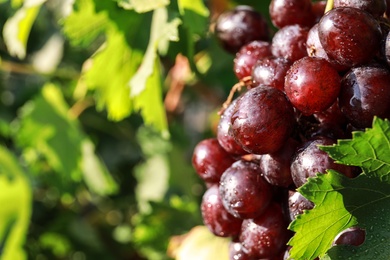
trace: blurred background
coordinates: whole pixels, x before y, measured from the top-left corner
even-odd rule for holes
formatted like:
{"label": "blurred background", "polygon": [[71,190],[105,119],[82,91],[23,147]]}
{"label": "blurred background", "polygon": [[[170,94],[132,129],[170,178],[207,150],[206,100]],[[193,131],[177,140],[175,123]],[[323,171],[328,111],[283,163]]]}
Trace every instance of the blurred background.
{"label": "blurred background", "polygon": [[0,259],[76,259],[202,259],[196,254],[203,250],[202,240],[209,244],[211,237],[203,231],[194,236],[195,227],[202,225],[199,204],[205,188],[193,169],[191,163],[192,150],[201,139],[214,136],[218,118],[217,112],[237,80],[233,72],[233,56],[223,51],[212,34],[214,20],[222,12],[240,4],[251,5],[268,19],[268,6],[270,1],[186,0],[0,0],[0,238]]}

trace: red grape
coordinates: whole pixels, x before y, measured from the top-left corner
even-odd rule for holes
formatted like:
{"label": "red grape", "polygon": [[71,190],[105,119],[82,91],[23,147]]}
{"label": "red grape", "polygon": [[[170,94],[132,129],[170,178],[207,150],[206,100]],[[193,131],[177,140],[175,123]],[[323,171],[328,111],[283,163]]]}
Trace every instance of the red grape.
{"label": "red grape", "polygon": [[248,162],[240,160],[235,163],[223,173],[220,183],[220,193],[223,204],[227,211],[234,216],[240,218],[252,218],[257,216],[264,212],[264,211],[270,202],[272,197],[272,192],[271,187],[264,179],[258,165],[252,162]]}
{"label": "red grape", "polygon": [[349,177],[353,177],[355,176],[353,167],[335,163],[333,159],[331,159],[327,153],[319,149],[318,145],[332,145],[336,142],[334,140],[328,137],[320,136],[316,136],[315,138],[306,142],[302,146],[297,152],[291,164],[291,175],[296,187],[300,187],[307,182],[307,178],[311,177],[315,177],[317,173],[321,173],[325,174],[327,169],[332,169],[337,171]]}
{"label": "red grape", "polygon": [[251,76],[253,67],[259,59],[266,58],[264,57],[272,56],[271,48],[271,44],[269,42],[261,41],[253,41],[243,46],[237,54],[234,60],[234,71],[238,79],[242,80],[242,79],[246,77]]}
{"label": "red grape", "polygon": [[272,52],[274,56],[284,58],[293,62],[303,57],[307,56],[306,45],[307,37],[309,29],[305,27],[298,25],[290,25],[283,28],[276,32],[272,40]]}
{"label": "red grape", "polygon": [[275,153],[262,155],[260,158],[260,168],[263,173],[264,178],[271,184],[276,186],[287,187],[293,183],[291,175],[290,167],[291,161],[296,149],[299,144],[295,139],[289,138],[283,146],[283,147],[276,152]]}
{"label": "red grape", "polygon": [[217,131],[217,138],[220,145],[229,153],[233,155],[243,155],[248,153],[236,142],[236,141],[233,136],[233,134],[231,130],[231,117],[234,111],[236,102],[238,102],[236,98],[226,109],[221,116],[218,124]]}
{"label": "red grape", "polygon": [[330,63],[323,59],[312,57],[306,57],[299,60],[294,63],[286,74],[285,83],[285,92],[291,103],[300,111],[305,115],[309,115],[326,110],[328,108],[335,102],[340,91],[340,77],[337,71],[332,66]]}
{"label": "red grape", "polygon": [[281,28],[290,25],[298,24],[303,26],[307,26],[309,27],[313,25],[315,20],[315,16],[312,9],[312,4],[310,0],[272,0],[269,7],[269,12],[272,22],[276,27]]}
{"label": "red grape", "polygon": [[365,230],[358,227],[351,227],[339,233],[334,240],[334,245],[346,245],[359,246],[364,243],[366,235],[366,234]]}
{"label": "red grape", "polygon": [[258,217],[253,219],[245,219],[242,224],[242,227],[239,239],[246,250],[248,255],[254,257],[263,259],[278,256],[285,248],[290,235],[287,229],[287,225],[281,206],[276,203],[272,203],[266,210],[265,212]]}
{"label": "red grape", "polygon": [[265,85],[271,86],[276,88],[284,92],[284,79],[287,72],[291,65],[291,62],[283,58],[273,57],[269,57],[267,58],[261,59],[257,61],[252,70],[252,80],[254,86]]}
{"label": "red grape", "polygon": [[371,127],[374,116],[377,116],[383,118],[389,118],[390,114],[390,93],[389,88],[390,76],[390,72],[387,68],[377,65],[366,65],[368,66],[357,67],[348,72],[343,78],[341,82],[342,88],[339,99],[339,105],[342,112],[353,126],[360,128]]}
{"label": "red grape", "polygon": [[220,146],[216,138],[210,138],[202,141],[198,143],[194,149],[192,158],[192,162],[193,166],[200,177],[205,181],[209,183],[218,183],[222,174],[226,169],[232,165],[235,160]]}
{"label": "red grape", "polygon": [[318,29],[320,41],[328,56],[339,64],[350,68],[354,66],[369,62],[376,54],[380,48],[381,34],[381,29],[375,18],[368,13],[359,9],[348,7],[340,7],[331,10],[324,15],[320,21]]}
{"label": "red grape", "polygon": [[260,40],[265,41],[269,40],[269,31],[267,22],[262,15],[251,7],[242,5],[236,7],[232,10],[222,13],[217,19],[215,27],[215,33],[217,38],[220,42],[225,50],[231,53],[237,53],[241,47],[250,42],[256,40]]}
{"label": "red grape", "polygon": [[217,185],[212,185],[204,194],[202,200],[201,206],[201,210],[203,221],[210,231],[217,236],[224,237],[231,237],[236,236],[239,234],[242,222],[242,220],[234,217],[234,216],[227,212],[222,203],[221,198],[219,193],[219,189]]}
{"label": "red grape", "polygon": [[249,90],[237,100],[234,112],[231,118],[232,128],[233,134],[236,140],[244,149],[250,153],[261,154],[265,154],[275,152],[280,149],[292,132],[294,123],[294,114],[292,106],[285,96],[283,92],[275,88],[268,86],[259,86]]}

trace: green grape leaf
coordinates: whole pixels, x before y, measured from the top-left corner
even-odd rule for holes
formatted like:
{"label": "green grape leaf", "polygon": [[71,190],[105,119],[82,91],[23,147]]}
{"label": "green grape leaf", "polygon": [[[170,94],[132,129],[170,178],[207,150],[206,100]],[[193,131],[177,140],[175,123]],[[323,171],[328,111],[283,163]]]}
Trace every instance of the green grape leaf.
{"label": "green grape leaf", "polygon": [[24,172],[19,165],[15,157],[7,149],[0,145],[0,204],[2,205],[0,208],[0,246],[2,250],[0,254],[0,259],[27,259],[27,255],[23,249],[30,221],[32,206],[32,193],[30,185],[26,177]]}
{"label": "green grape leaf", "polygon": [[384,260],[389,259],[390,251],[390,188],[389,184],[375,177],[370,177],[364,174],[354,179],[348,179],[345,184],[344,188],[338,190],[343,196],[346,209],[358,220],[358,226],[366,230],[366,240],[360,247],[348,246],[337,246],[330,249],[328,255],[332,259],[373,259]]}
{"label": "green grape leaf", "polygon": [[325,146],[320,148],[325,151],[334,159],[338,162],[349,165],[360,166],[365,173],[372,175],[383,180],[383,181],[390,182],[389,174],[390,170],[390,125],[388,120],[383,120],[379,118],[374,118],[373,127],[364,132],[358,131],[353,133],[353,140],[339,140],[338,143],[332,146]]}
{"label": "green grape leaf", "polygon": [[148,12],[165,6],[169,5],[170,1],[168,0],[147,0],[149,1],[141,0],[117,0],[119,5],[120,6],[126,9],[134,9],[136,12],[141,13]]}
{"label": "green grape leaf", "polygon": [[[77,120],[69,114],[69,108],[65,101],[60,89],[53,84],[46,84],[42,89],[41,95],[39,95],[24,106],[21,111],[19,121],[13,130],[17,144],[22,148],[25,159],[30,165],[35,165],[43,157],[54,172],[59,173],[64,183],[79,182],[83,179],[90,189],[99,194],[109,194],[113,193],[117,190],[117,186],[110,175],[108,171],[94,153],[94,149],[93,145],[81,130]],[[42,169],[37,169],[37,171],[42,171]]]}
{"label": "green grape leaf", "polygon": [[161,51],[166,51],[167,41],[178,41],[178,31],[177,29],[181,22],[181,20],[177,18],[173,19],[172,21],[168,21],[168,12],[166,8],[159,8],[154,11],[152,21],[151,29],[151,33],[148,46],[143,60],[141,65],[134,76],[133,76],[129,82],[131,98],[140,94],[146,87],[146,83],[148,78],[154,73],[155,63],[158,58],[157,54],[158,48],[166,47]]}
{"label": "green grape leaf", "polygon": [[[389,122],[375,117],[372,128],[362,132],[354,132],[352,140],[339,140],[337,145],[320,147],[331,155],[333,159],[345,164],[359,166],[364,170],[358,177],[351,179],[346,177],[331,170],[326,174],[319,174],[314,178],[309,178],[308,182],[298,189],[301,194],[315,203],[314,209],[307,211],[290,224],[290,229],[296,232],[289,242],[292,247],[290,253],[292,259],[313,259],[318,256],[333,259],[371,259],[374,255],[376,259],[388,259],[390,251],[386,250],[390,244],[390,221],[388,217],[390,213],[390,191],[389,178],[390,172],[388,168],[390,154],[389,137],[390,139]],[[366,230],[366,241],[360,247],[344,246],[331,247],[335,237],[340,231],[356,225]]]}
{"label": "green grape leaf", "polygon": [[162,95],[162,82],[160,70],[159,65],[157,61],[155,61],[154,68],[153,72],[147,80],[145,88],[138,96],[134,97],[134,107],[136,110],[140,110],[142,116],[144,120],[145,124],[150,125],[160,132],[163,138],[169,138],[168,124],[165,113],[165,109],[163,104]]}
{"label": "green grape leaf", "polygon": [[207,27],[208,19],[209,15],[209,11],[202,0],[178,0],[179,13],[183,16],[183,26],[188,27],[192,34],[200,34],[204,33]]}
{"label": "green grape leaf", "polygon": [[34,1],[29,1],[25,1],[22,7],[16,11],[16,12],[12,17],[8,19],[4,25],[3,32],[3,37],[9,53],[13,56],[23,59],[26,57],[26,50],[28,38],[33,24],[35,21],[39,12],[41,6],[46,0]]}
{"label": "green grape leaf", "polygon": [[105,12],[95,12],[95,5],[94,1],[90,0],[79,0],[75,2],[73,11],[63,22],[63,30],[65,34],[70,40],[71,43],[75,45],[80,45],[86,47],[101,33],[103,33],[110,21]]}
{"label": "green grape leaf", "polygon": [[357,223],[350,213],[345,209],[342,196],[337,190],[342,187],[342,183],[345,181],[345,177],[334,172],[330,172],[327,174],[320,174],[315,178],[309,178],[308,182],[297,190],[304,196],[315,204],[314,209],[307,211],[303,215],[298,215],[296,219],[290,224],[289,229],[296,232],[288,244],[292,246],[290,253],[292,259],[313,259],[319,256],[323,256],[331,246],[336,235],[343,230]]}
{"label": "green grape leaf", "polygon": [[146,157],[145,162],[136,166],[134,170],[134,174],[137,181],[137,186],[135,192],[138,204],[139,211],[142,213],[147,213],[151,211],[150,201],[154,201],[157,202],[162,201],[169,186],[170,170],[167,153],[171,148],[170,143],[150,127],[141,127],[137,133],[137,140],[141,147],[143,153]]}
{"label": "green grape leaf", "polygon": [[132,113],[133,105],[130,96],[130,91],[127,85],[128,79],[134,74],[142,60],[142,53],[129,47],[126,41],[125,35],[118,31],[113,29],[107,33],[107,41],[104,47],[92,57],[90,69],[85,72],[84,77],[86,83],[90,89],[96,90],[97,108],[100,110],[107,109],[108,117],[113,120],[121,120]]}

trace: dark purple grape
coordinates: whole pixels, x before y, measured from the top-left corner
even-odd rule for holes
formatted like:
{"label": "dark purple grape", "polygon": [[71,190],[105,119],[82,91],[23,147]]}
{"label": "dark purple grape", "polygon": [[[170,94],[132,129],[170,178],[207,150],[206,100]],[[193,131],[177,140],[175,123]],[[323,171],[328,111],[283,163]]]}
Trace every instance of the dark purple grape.
{"label": "dark purple grape", "polygon": [[275,27],[280,28],[290,25],[299,24],[297,25],[305,26],[309,27],[313,25],[315,20],[315,16],[313,12],[311,0],[272,0],[269,7],[269,12],[271,20]]}
{"label": "dark purple grape", "polygon": [[192,163],[194,168],[200,177],[205,181],[209,183],[218,183],[223,172],[235,162],[235,161],[219,144],[218,140],[215,138],[209,138],[202,141],[198,143],[194,149],[192,159]]}
{"label": "dark purple grape", "polygon": [[277,57],[281,57],[293,62],[307,56],[306,46],[306,42],[309,29],[305,27],[298,25],[290,25],[282,28],[276,32],[272,40],[272,51],[273,55]]}
{"label": "dark purple grape", "polygon": [[376,65],[366,65],[368,66],[357,67],[350,70],[343,78],[341,83],[342,87],[339,98],[339,105],[342,112],[353,126],[361,128],[371,127],[374,116],[377,116],[383,118],[389,118],[390,114],[390,93],[389,88],[390,76],[390,72],[387,68]]}
{"label": "dark purple grape", "polygon": [[295,62],[290,68],[285,77],[285,92],[293,106],[303,113],[305,115],[309,115],[326,110],[328,108],[335,102],[340,91],[340,77],[337,71],[333,68],[331,64],[324,59],[312,57],[305,57]]}
{"label": "dark purple grape", "polygon": [[305,210],[309,210],[313,208],[314,207],[314,203],[310,201],[303,196],[298,192],[294,191],[289,191],[288,202],[288,206],[290,222],[296,219],[297,215],[302,214]]}
{"label": "dark purple grape", "polygon": [[351,227],[339,233],[334,240],[333,245],[346,245],[359,246],[364,243],[366,235],[366,234],[365,230],[358,227]]}
{"label": "dark purple grape", "polygon": [[263,178],[259,167],[256,163],[239,160],[235,163],[223,173],[220,183],[220,192],[222,201],[224,206],[229,213],[238,218],[252,218],[262,214],[272,199],[272,190],[270,185]]}
{"label": "dark purple grape", "polygon": [[233,237],[238,235],[241,229],[242,219],[235,218],[234,216],[227,212],[223,205],[219,192],[218,185],[212,185],[204,194],[202,198],[201,210],[203,221],[210,231],[217,236],[224,237]]}
{"label": "dark purple grape", "polygon": [[245,219],[242,224],[242,227],[239,239],[243,246],[246,250],[248,255],[260,259],[266,259],[278,256],[285,250],[287,242],[290,236],[282,209],[280,205],[276,203],[272,203],[267,208],[265,212],[258,217],[253,219]]}
{"label": "dark purple grape", "polygon": [[215,34],[224,49],[229,52],[234,54],[239,51],[241,47],[250,42],[255,40],[268,41],[269,39],[269,31],[267,22],[262,15],[251,7],[241,5],[243,6],[238,6],[232,10],[224,12],[217,19],[215,27]]}
{"label": "dark purple grape", "polygon": [[359,9],[367,12],[376,17],[383,16],[383,15],[386,11],[387,6],[386,1],[387,0],[334,0],[334,8],[343,7],[351,7]]}
{"label": "dark purple grape", "polygon": [[260,158],[260,168],[263,173],[264,178],[271,184],[276,186],[285,187],[289,187],[293,183],[291,175],[290,166],[292,158],[299,144],[295,139],[289,138],[283,146],[276,153],[262,155]]}
{"label": "dark purple grape", "polygon": [[243,46],[237,54],[234,60],[234,71],[238,79],[241,80],[246,77],[251,76],[253,67],[259,59],[262,59],[269,56],[272,56],[271,48],[271,44],[269,42],[261,41],[253,41]]}
{"label": "dark purple grape", "polygon": [[253,68],[252,73],[252,81],[254,86],[265,85],[271,86],[276,88],[284,92],[284,79],[287,72],[291,65],[291,62],[283,58],[275,57],[269,57],[257,61]]}
{"label": "dark purple grape", "polygon": [[363,64],[369,62],[376,54],[379,50],[382,36],[380,27],[375,18],[366,12],[355,8],[347,7],[340,7],[331,10],[324,15],[320,21],[318,29],[320,41],[324,49],[330,58],[334,60],[342,66],[351,67]]}
{"label": "dark purple grape", "polygon": [[238,99],[233,113],[231,119],[233,134],[236,140],[247,152],[257,154],[265,154],[275,152],[281,148],[292,132],[295,121],[293,108],[282,91],[269,86],[259,86],[249,90]]}
{"label": "dark purple grape", "polygon": [[315,177],[317,173],[321,173],[325,174],[327,169],[331,169],[335,170],[344,175],[348,177],[355,177],[355,168],[350,166],[335,163],[333,159],[331,159],[327,153],[319,149],[319,145],[333,145],[336,141],[328,137],[320,136],[316,136],[314,140],[310,140],[303,144],[303,147],[298,150],[291,164],[291,172],[292,178],[296,187],[300,187],[307,182],[307,178],[311,177]]}
{"label": "dark purple grape", "polygon": [[340,107],[339,106],[338,100],[326,110],[318,113],[313,114],[315,115],[314,116],[319,123],[322,124],[331,124],[343,127],[346,125],[347,121],[346,117],[344,115],[341,111]]}
{"label": "dark purple grape", "polygon": [[233,136],[233,134],[231,130],[231,117],[234,111],[236,102],[237,102],[237,99],[236,99],[232,101],[232,102],[226,109],[221,116],[218,124],[217,131],[217,137],[218,141],[222,148],[223,148],[229,153],[233,155],[243,155],[248,153],[236,142],[236,141]]}

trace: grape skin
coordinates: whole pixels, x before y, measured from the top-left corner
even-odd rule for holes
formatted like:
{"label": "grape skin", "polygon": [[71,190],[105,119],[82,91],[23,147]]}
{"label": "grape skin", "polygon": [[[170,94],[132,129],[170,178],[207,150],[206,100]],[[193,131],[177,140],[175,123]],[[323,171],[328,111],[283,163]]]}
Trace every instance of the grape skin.
{"label": "grape skin", "polygon": [[328,137],[322,136],[316,136],[314,139],[310,140],[303,144],[301,148],[298,149],[293,160],[291,164],[291,172],[292,178],[296,187],[301,187],[305,183],[309,177],[315,177],[319,173],[325,174],[327,169],[332,169],[337,171],[343,174],[348,177],[355,177],[354,167],[349,166],[335,163],[333,159],[331,159],[327,153],[319,149],[319,146],[324,145],[332,145],[336,142],[334,140]]}
{"label": "grape skin", "polygon": [[238,99],[233,113],[231,119],[233,134],[236,140],[248,153],[261,154],[265,154],[275,152],[280,149],[292,132],[294,124],[294,110],[282,91],[269,86],[259,86],[249,90]]}
{"label": "grape skin", "polygon": [[270,202],[272,197],[272,190],[270,185],[264,179],[258,165],[252,162],[248,162],[241,160],[239,160],[226,170],[222,175],[219,187],[222,201],[224,206],[229,213],[238,218],[253,218],[261,214],[266,208]]}
{"label": "grape skin", "polygon": [[218,140],[215,138],[209,138],[202,141],[198,143],[194,149],[192,159],[192,163],[194,168],[198,174],[205,182],[210,183],[218,183],[223,172],[235,162],[235,159],[220,146]]}
{"label": "grape skin", "polygon": [[204,194],[202,198],[201,209],[202,217],[204,223],[214,235],[222,237],[233,237],[238,235],[240,231],[242,220],[235,217],[228,213],[224,207],[220,196],[219,191],[218,185],[212,185]]}
{"label": "grape skin", "polygon": [[334,60],[341,65],[349,68],[369,62],[376,54],[379,49],[382,36],[380,27],[375,18],[368,13],[359,9],[348,7],[341,7],[330,10],[320,20],[318,29],[320,42],[330,58]]}
{"label": "grape skin", "polygon": [[312,2],[309,0],[272,0],[269,7],[269,12],[271,20],[275,27],[282,28],[289,25],[294,25],[296,24],[309,27],[313,25],[315,20],[315,17],[312,6]]}
{"label": "grape skin", "polygon": [[222,148],[224,148],[228,153],[234,155],[232,156],[248,154],[247,153],[239,144],[238,144],[234,138],[231,128],[231,117],[234,111],[237,100],[238,99],[236,99],[232,101],[232,102],[221,115],[217,128],[217,137],[218,141]]}
{"label": "grape skin", "polygon": [[271,44],[269,42],[261,41],[253,41],[243,46],[237,54],[234,60],[234,71],[238,79],[241,80],[246,77],[251,76],[253,67],[256,63],[259,60],[267,57],[272,56],[271,48]]}
{"label": "grape skin", "polygon": [[371,126],[374,115],[383,118],[390,118],[390,93],[389,89],[390,75],[390,71],[384,67],[376,65],[368,65],[351,69],[343,78],[341,82],[342,88],[339,99],[339,104],[341,111],[352,125],[358,128],[365,128]]}
{"label": "grape skin", "polygon": [[309,30],[309,28],[298,25],[290,25],[284,27],[276,32],[272,40],[272,54],[276,57],[281,57],[293,62],[307,56],[306,45],[307,37]]}
{"label": "grape skin", "polygon": [[341,79],[337,71],[332,66],[330,63],[323,59],[312,57],[306,57],[295,62],[288,71],[285,78],[285,92],[291,103],[300,111],[305,115],[311,115],[315,113],[324,111],[332,105],[336,100],[339,94],[340,90]]}
{"label": "grape skin", "polygon": [[287,225],[281,206],[276,203],[272,203],[263,214],[256,218],[252,219],[245,219],[243,222],[239,240],[247,251],[248,255],[259,259],[270,258],[277,256],[285,249],[287,241],[290,235],[287,229]]}
{"label": "grape skin", "polygon": [[223,13],[217,19],[215,27],[215,34],[224,49],[229,52],[235,54],[241,47],[250,42],[255,40],[268,41],[269,39],[269,29],[266,21],[262,15],[251,7],[242,5]]}

